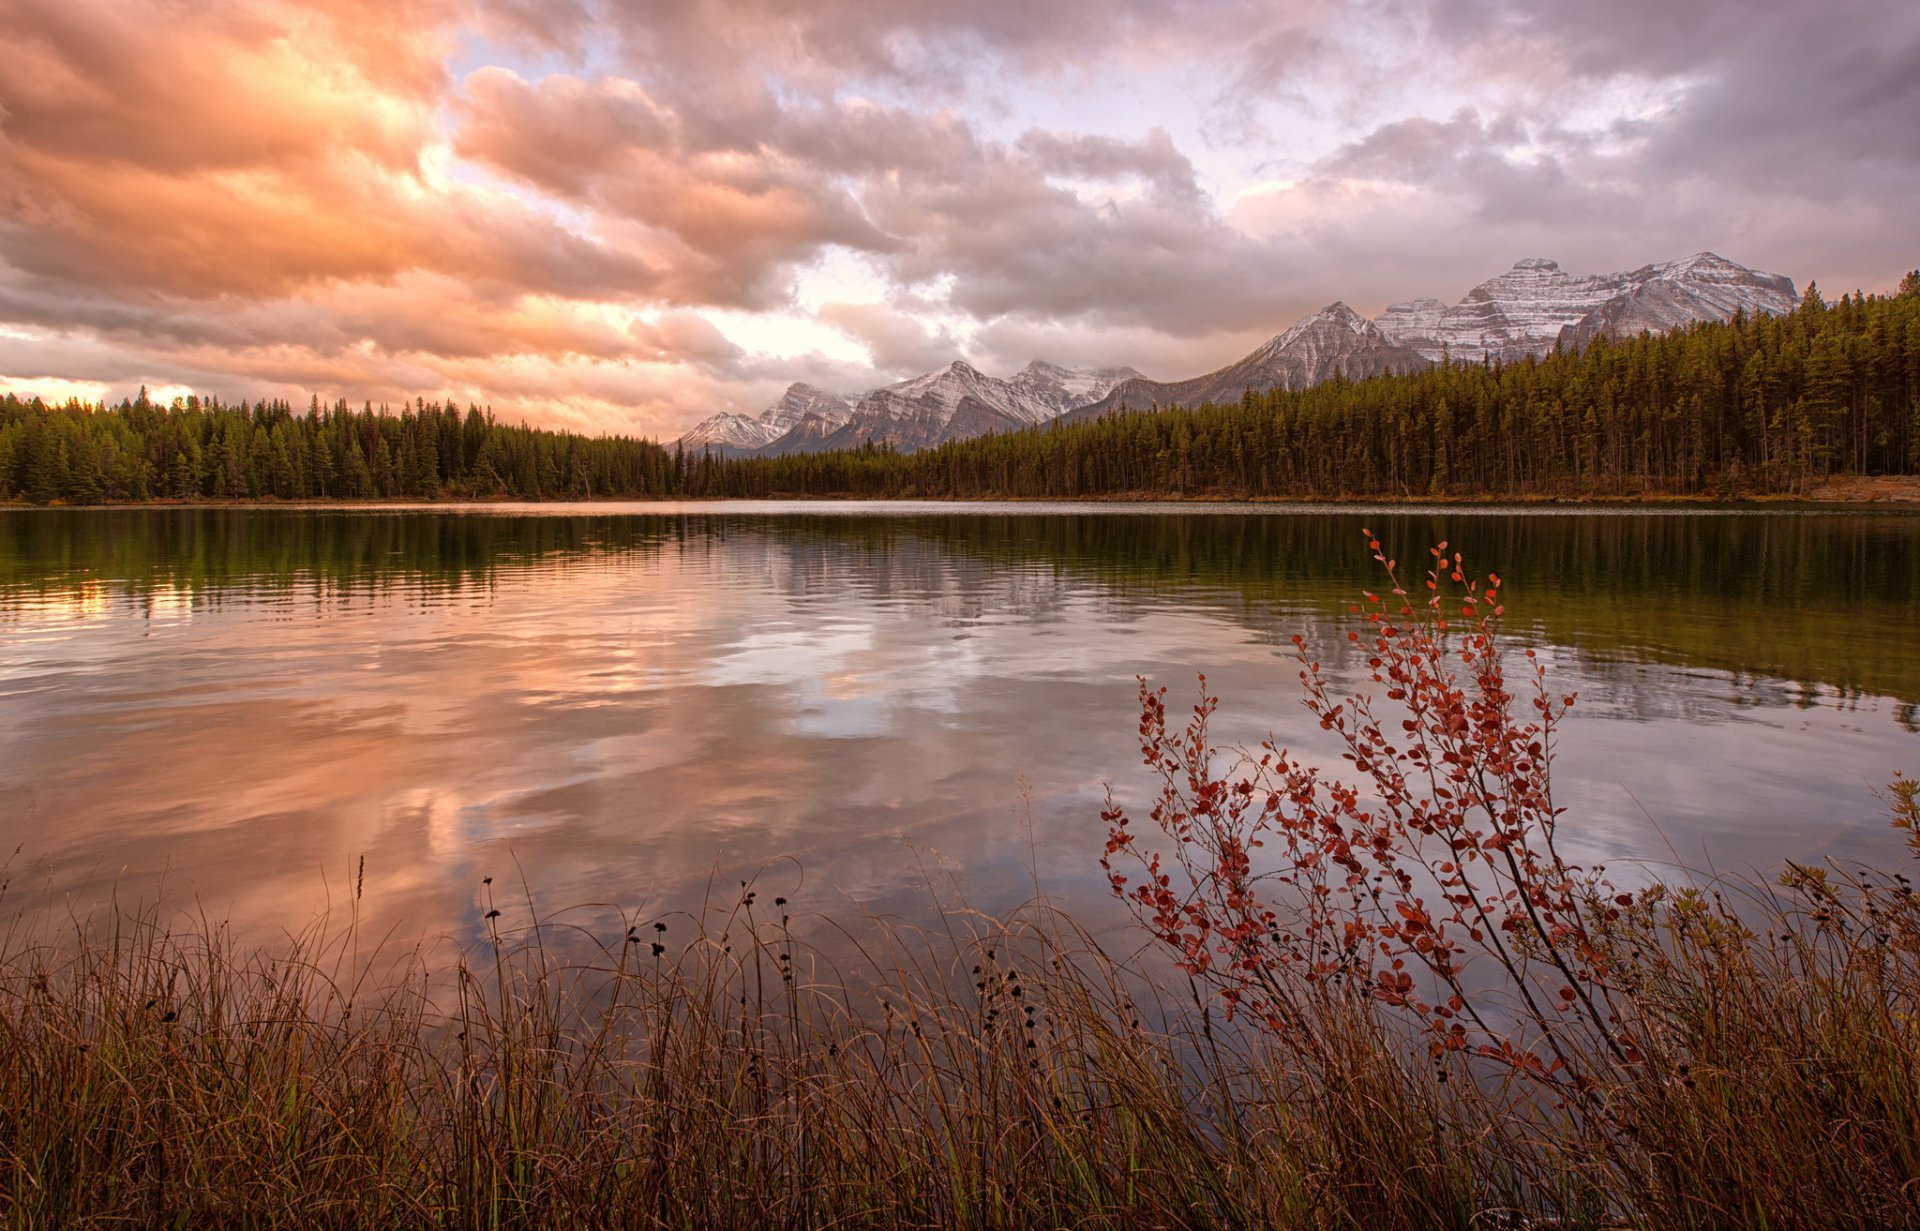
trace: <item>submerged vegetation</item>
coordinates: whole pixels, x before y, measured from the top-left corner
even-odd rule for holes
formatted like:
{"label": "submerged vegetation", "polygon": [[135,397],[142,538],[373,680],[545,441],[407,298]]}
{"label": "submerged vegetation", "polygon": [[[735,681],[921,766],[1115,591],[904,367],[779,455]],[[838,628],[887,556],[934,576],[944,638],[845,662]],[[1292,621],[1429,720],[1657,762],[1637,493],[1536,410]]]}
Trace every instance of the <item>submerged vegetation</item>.
{"label": "submerged vegetation", "polygon": [[1829,306],[1814,288],[1789,316],[1744,316],[1510,364],[1446,364],[1420,372],[1246,395],[1239,404],[1127,414],[968,440],[905,456],[883,448],[736,460],[673,451],[643,439],[586,436],[498,423],[482,409],[416,399],[397,413],[312,400],[304,415],[283,401],[226,404],[189,398],[164,407],[141,398],[112,407],[0,399],[0,499],[89,503],[105,500],[507,497],[532,499],[815,496],[930,498],[1611,496],[1802,494],[1830,473],[1909,475],[1920,471],[1920,270],[1894,296],[1848,295]]}
{"label": "submerged vegetation", "polygon": [[[1497,581],[1477,587],[1443,547],[1418,598],[1395,583],[1354,610],[1380,695],[1332,696],[1307,643],[1297,643],[1309,712],[1344,741],[1352,782],[1274,749],[1222,750],[1207,735],[1213,697],[1176,722],[1159,690],[1142,685],[1141,752],[1158,789],[1146,818],[1109,806],[1106,855],[1115,883],[1166,951],[1114,957],[1045,903],[1005,922],[955,917],[936,933],[850,932],[749,886],[705,916],[573,924],[481,896],[482,944],[455,958],[362,956],[351,928],[250,951],[218,925],[119,915],[67,928],[21,911],[0,937],[0,1222],[13,1226],[848,1227],[1805,1228],[1920,1227],[1920,911],[1906,870],[1787,867],[1777,884],[1714,880],[1619,886],[1560,857],[1550,771],[1562,698],[1536,663],[1510,684]],[[1920,786],[1897,776],[1886,801],[1920,857]]]}

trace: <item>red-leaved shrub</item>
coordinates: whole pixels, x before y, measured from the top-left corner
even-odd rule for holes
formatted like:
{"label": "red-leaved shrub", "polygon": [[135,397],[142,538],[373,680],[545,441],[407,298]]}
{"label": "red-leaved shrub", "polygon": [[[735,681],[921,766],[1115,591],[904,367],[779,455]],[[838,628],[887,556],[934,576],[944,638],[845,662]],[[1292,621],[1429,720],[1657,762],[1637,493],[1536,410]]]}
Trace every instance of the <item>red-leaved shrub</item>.
{"label": "red-leaved shrub", "polygon": [[1214,746],[1207,728],[1218,702],[1200,676],[1200,698],[1183,728],[1169,727],[1164,691],[1140,681],[1141,754],[1160,782],[1148,819],[1171,842],[1155,850],[1128,812],[1109,798],[1104,866],[1114,889],[1158,938],[1175,950],[1182,970],[1215,986],[1229,1013],[1250,1014],[1290,1045],[1307,1049],[1328,997],[1364,997],[1416,1016],[1434,1054],[1470,1050],[1568,1092],[1588,1090],[1594,1064],[1632,1063],[1637,1051],[1610,999],[1608,960],[1596,936],[1631,898],[1614,892],[1597,871],[1574,866],[1558,850],[1550,770],[1555,733],[1574,696],[1550,693],[1544,666],[1528,648],[1516,691],[1500,636],[1499,578],[1475,581],[1442,542],[1417,600],[1369,533],[1390,589],[1348,610],[1364,618],[1364,630],[1348,632],[1385,696],[1338,696],[1302,637],[1293,638],[1308,711],[1339,738],[1352,778],[1326,773],[1270,740],[1256,750],[1230,753]]}

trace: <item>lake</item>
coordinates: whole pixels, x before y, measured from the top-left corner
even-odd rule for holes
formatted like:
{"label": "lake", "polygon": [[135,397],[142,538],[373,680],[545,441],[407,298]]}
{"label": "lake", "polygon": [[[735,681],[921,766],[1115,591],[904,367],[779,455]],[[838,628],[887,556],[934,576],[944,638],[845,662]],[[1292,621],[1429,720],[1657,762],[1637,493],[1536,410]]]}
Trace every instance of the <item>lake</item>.
{"label": "lake", "polygon": [[1303,711],[1290,638],[1300,632],[1341,682],[1356,683],[1345,605],[1380,581],[1360,531],[1367,525],[1411,568],[1441,539],[1466,552],[1469,570],[1503,575],[1510,637],[1543,653],[1557,689],[1580,693],[1555,766],[1566,844],[1631,881],[1672,862],[1738,871],[1826,857],[1886,864],[1905,856],[1873,792],[1897,770],[1920,771],[1920,516],[1896,513],[808,503],[304,509],[9,510],[0,513],[0,824],[14,908],[49,905],[82,916],[112,900],[199,912],[267,936],[359,896],[362,916],[401,937],[476,938],[491,891],[509,919],[570,908],[647,917],[736,893],[743,879],[835,920],[884,915],[924,921],[955,905],[1002,912],[1043,892],[1101,929],[1120,918],[1097,868],[1104,794],[1142,799],[1134,676],[1146,675],[1184,703],[1200,670],[1225,698],[1215,730],[1230,741],[1278,740],[1334,764],[1332,744]]}

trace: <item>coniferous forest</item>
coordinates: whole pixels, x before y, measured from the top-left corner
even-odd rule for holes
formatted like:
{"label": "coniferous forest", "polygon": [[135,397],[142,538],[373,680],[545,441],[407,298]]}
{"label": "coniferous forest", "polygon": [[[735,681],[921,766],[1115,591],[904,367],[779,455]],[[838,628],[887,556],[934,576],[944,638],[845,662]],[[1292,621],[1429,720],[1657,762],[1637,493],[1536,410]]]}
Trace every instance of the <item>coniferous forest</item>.
{"label": "coniferous forest", "polygon": [[498,423],[478,408],[419,401],[397,413],[367,407],[354,412],[343,401],[324,408],[316,397],[303,415],[279,400],[230,404],[188,397],[165,407],[142,398],[107,408],[70,403],[54,409],[9,395],[0,400],[0,497],[39,502],[95,503],[104,500],[303,498],[368,499],[407,497],[519,496],[532,499],[667,495],[679,489],[673,454],[651,442],[623,437],[593,437]]}
{"label": "coniferous forest", "polygon": [[1920,473],[1920,270],[1892,296],[1848,295],[1828,305],[1813,288],[1787,317],[1741,317],[1509,364],[1445,364],[1414,373],[1252,394],[1231,405],[1132,413],[968,440],[909,455],[882,448],[742,460],[683,454],[642,439],[580,435],[500,423],[476,407],[418,400],[398,413],[312,401],[303,414],[284,402],[222,403],[190,398],[162,407],[143,397],[110,407],[0,399],[0,499],[74,503],[159,499],[520,497],[529,499],[828,496],[913,498],[1734,496],[1803,493],[1829,475]]}

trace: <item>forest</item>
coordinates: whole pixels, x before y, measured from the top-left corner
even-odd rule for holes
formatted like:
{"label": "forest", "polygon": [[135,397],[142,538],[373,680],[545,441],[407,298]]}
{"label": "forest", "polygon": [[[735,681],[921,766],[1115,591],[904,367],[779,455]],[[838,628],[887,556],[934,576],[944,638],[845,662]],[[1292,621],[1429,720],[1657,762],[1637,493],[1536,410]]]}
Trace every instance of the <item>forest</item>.
{"label": "forest", "polygon": [[1920,271],[1911,272],[1893,296],[1850,294],[1829,305],[1811,285],[1797,310],[1783,317],[1742,316],[1513,363],[1441,364],[1420,372],[1254,393],[1235,404],[1131,413],[972,439],[906,455],[881,447],[741,460],[686,454],[635,437],[594,437],[500,423],[478,407],[416,400],[397,413],[312,400],[304,414],[282,401],[228,404],[188,397],[162,407],[142,397],[109,407],[0,398],[0,500],[77,503],[166,499],[743,497],[992,498],[1712,497],[1803,494],[1831,474],[1911,474],[1920,471]]}
{"label": "forest", "polygon": [[534,499],[665,496],[679,493],[683,470],[672,452],[650,441],[618,436],[595,437],[500,423],[479,408],[417,400],[397,413],[367,406],[355,412],[342,400],[327,408],[315,396],[304,414],[282,401],[224,404],[191,396],[163,406],[142,396],[116,406],[48,405],[8,395],[0,399],[0,499],[82,504],[102,501],[511,497]]}

